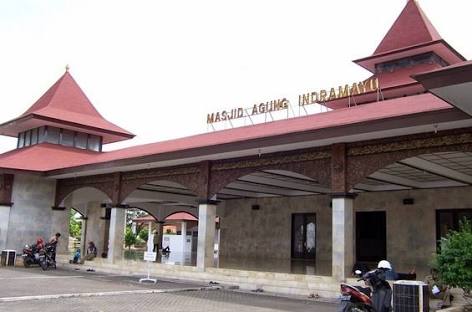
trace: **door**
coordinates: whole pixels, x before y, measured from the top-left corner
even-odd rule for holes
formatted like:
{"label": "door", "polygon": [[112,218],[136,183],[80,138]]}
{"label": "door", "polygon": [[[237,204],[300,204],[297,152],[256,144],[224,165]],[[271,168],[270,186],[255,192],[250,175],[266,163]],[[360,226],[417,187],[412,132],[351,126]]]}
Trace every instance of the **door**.
{"label": "door", "polygon": [[292,258],[303,259],[315,259],[316,253],[316,215],[313,213],[301,213],[297,214],[292,214]]}
{"label": "door", "polygon": [[362,261],[375,262],[386,259],[386,215],[385,211],[378,211],[374,212],[356,212],[356,255],[357,261]]}

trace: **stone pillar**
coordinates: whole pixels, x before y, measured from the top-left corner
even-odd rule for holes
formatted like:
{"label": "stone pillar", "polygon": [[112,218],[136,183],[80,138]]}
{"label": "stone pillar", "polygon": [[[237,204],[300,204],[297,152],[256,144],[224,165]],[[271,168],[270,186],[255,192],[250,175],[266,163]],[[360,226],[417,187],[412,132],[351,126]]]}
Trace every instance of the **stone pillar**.
{"label": "stone pillar", "polygon": [[354,194],[338,194],[333,196],[332,201],[332,276],[338,281],[344,281],[350,274],[355,261],[354,246],[355,241],[354,228],[354,213],[353,208]]}
{"label": "stone pillar", "polygon": [[124,237],[124,233],[126,217],[126,210],[122,208],[112,208],[111,211],[109,232],[109,236],[108,253],[107,257],[108,261],[112,263],[117,260],[122,259],[123,251]]}
{"label": "stone pillar", "polygon": [[164,222],[158,221],[157,224],[158,237],[159,249],[162,249],[163,237],[163,228]]}
{"label": "stone pillar", "polygon": [[85,217],[83,216],[81,220],[81,237],[80,248],[81,256],[84,257],[85,257],[88,244],[87,243],[87,217]]}
{"label": "stone pillar", "polygon": [[61,236],[57,245],[57,254],[69,254],[69,231],[70,219],[69,221],[70,215],[70,208],[61,208],[57,207],[52,209],[52,215],[51,222],[52,220],[51,228],[51,232],[50,236],[45,239],[49,239],[56,233],[61,233]]}
{"label": "stone pillar", "polygon": [[199,270],[204,271],[208,267],[214,267],[214,251],[215,229],[216,206],[216,202],[212,201],[204,201],[199,204],[198,236],[197,257],[197,263],[196,265]]}
{"label": "stone pillar", "polygon": [[9,206],[4,205],[0,205],[0,251],[4,249],[6,249],[7,238],[9,221],[10,219],[10,211],[11,207]]}
{"label": "stone pillar", "polygon": [[84,243],[86,248],[88,241],[93,241],[97,248],[97,252],[99,257],[107,250],[103,247],[105,243],[104,240],[105,235],[108,231],[108,228],[106,226],[106,221],[103,217],[105,209],[101,207],[99,202],[91,202],[87,204],[87,215],[85,234],[85,238]]}
{"label": "stone pillar", "polygon": [[186,249],[186,239],[187,225],[186,221],[182,221],[181,224],[182,246],[182,252],[185,253]]}

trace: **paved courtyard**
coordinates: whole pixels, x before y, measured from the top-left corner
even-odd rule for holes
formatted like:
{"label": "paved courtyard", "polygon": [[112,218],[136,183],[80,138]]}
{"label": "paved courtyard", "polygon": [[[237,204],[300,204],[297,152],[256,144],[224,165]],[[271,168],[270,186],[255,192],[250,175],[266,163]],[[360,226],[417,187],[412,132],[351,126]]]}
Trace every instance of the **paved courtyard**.
{"label": "paved courtyard", "polygon": [[50,311],[191,311],[259,311],[263,312],[278,311],[309,311],[330,312],[335,310],[335,306],[328,303],[278,297],[261,294],[245,293],[236,291],[212,288],[207,285],[188,282],[165,281],[159,280],[157,284],[138,284],[138,277],[86,272],[82,266],[79,271],[61,270],[43,272],[38,268],[10,268],[0,267],[0,311],[36,311],[46,309]]}

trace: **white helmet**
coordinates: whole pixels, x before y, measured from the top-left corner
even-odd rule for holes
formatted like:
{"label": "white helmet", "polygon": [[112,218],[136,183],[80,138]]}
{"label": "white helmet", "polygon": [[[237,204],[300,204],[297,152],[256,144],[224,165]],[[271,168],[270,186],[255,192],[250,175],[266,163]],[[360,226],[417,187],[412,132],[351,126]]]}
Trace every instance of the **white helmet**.
{"label": "white helmet", "polygon": [[392,270],[392,267],[389,261],[385,260],[381,260],[378,264],[377,268],[379,269],[383,269]]}

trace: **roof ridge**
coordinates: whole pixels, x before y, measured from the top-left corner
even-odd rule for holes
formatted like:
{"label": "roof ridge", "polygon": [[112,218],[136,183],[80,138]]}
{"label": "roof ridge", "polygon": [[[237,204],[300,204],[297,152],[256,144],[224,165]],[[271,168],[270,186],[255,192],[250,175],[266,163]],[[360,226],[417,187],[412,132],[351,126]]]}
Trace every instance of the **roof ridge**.
{"label": "roof ridge", "polygon": [[419,5],[416,0],[408,0],[407,3],[382,40],[375,50],[374,55],[421,43],[429,42],[442,39],[438,32]]}

